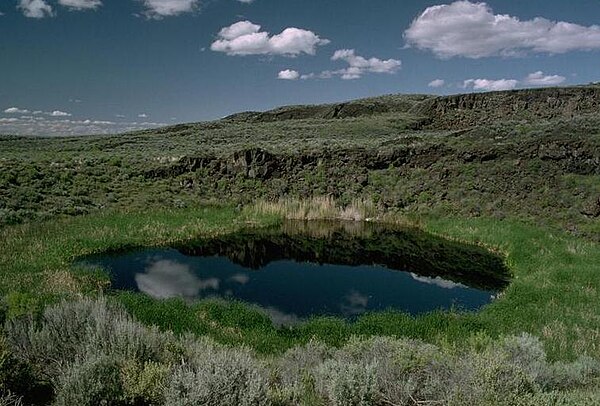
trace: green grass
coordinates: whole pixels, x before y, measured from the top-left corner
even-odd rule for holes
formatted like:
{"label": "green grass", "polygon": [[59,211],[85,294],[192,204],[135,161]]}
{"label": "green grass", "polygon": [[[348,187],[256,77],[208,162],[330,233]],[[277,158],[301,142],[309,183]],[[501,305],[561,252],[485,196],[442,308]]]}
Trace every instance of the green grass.
{"label": "green grass", "polygon": [[[353,335],[367,336],[384,335],[418,338],[431,342],[463,346],[482,336],[494,337],[527,332],[541,338],[552,359],[570,359],[585,354],[600,358],[600,304],[598,300],[600,245],[585,239],[509,219],[459,218],[420,216],[420,223],[426,231],[448,238],[481,245],[503,252],[515,278],[500,298],[477,313],[439,312],[416,317],[394,312],[366,314],[353,323],[331,318],[317,318],[291,328],[274,328],[265,315],[243,304],[234,302],[203,301],[191,306],[179,300],[158,301],[136,293],[110,293],[113,298],[122,302],[131,313],[144,323],[180,333],[190,331],[200,335],[208,335],[223,343],[234,345],[246,344],[263,353],[276,353],[314,338],[339,347]],[[259,214],[254,210],[240,210],[229,207],[201,207],[191,209],[99,214],[36,224],[26,224],[0,229],[0,267],[2,274],[0,288],[7,300],[9,316],[34,311],[60,298],[107,292],[107,277],[102,273],[85,273],[72,267],[73,260],[81,256],[108,251],[117,251],[143,246],[166,246],[198,237],[233,232],[243,227],[273,224],[279,220],[276,216]]]}

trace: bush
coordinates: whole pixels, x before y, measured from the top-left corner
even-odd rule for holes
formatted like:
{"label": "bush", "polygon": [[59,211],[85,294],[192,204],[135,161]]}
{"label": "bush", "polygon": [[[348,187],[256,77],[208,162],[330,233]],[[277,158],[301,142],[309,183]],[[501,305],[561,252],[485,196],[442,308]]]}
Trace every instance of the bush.
{"label": "bush", "polygon": [[170,368],[168,366],[154,362],[149,362],[141,363],[134,360],[130,360],[125,362],[121,370],[121,378],[124,392],[124,396],[128,403],[133,404],[142,404],[159,405],[164,403],[164,393],[170,372]]}
{"label": "bush", "polygon": [[120,371],[118,363],[114,357],[103,355],[88,358],[74,363],[59,377],[56,389],[56,395],[55,406],[70,406],[74,405],[83,406],[90,406],[123,404],[124,392],[120,377]]}
{"label": "bush", "polygon": [[367,406],[375,404],[378,396],[377,379],[378,364],[370,364],[350,363],[339,360],[328,360],[316,370],[316,388],[327,404],[335,406]]}
{"label": "bush", "polygon": [[376,337],[366,340],[360,340],[354,339],[337,354],[339,358],[348,362],[358,362],[363,365],[378,364],[376,372],[377,386],[380,397],[395,404],[414,403],[413,399],[421,399],[436,400],[442,398],[447,387],[450,374],[455,362],[452,356],[444,352],[437,347],[419,341],[406,339],[400,340],[388,337]]}
{"label": "bush", "polygon": [[[51,399],[51,391],[46,383],[38,381],[33,374],[30,366],[15,357],[8,347],[4,337],[0,336],[0,397],[5,396],[5,403],[10,400],[19,403],[22,399],[28,404],[45,404]],[[1,400],[0,405],[4,405]]]}
{"label": "bush", "polygon": [[193,340],[187,338],[184,347],[186,351],[181,364],[175,368],[165,394],[166,405],[238,405],[243,406],[266,405],[268,387],[267,372],[263,365],[254,358],[250,351],[243,348],[231,349],[218,346],[205,339]]}
{"label": "bush", "polygon": [[40,375],[51,380],[60,374],[67,366],[78,358],[84,358],[90,353],[112,354],[118,359],[136,359],[144,361],[159,361],[168,356],[163,351],[173,339],[172,335],[161,333],[156,329],[147,328],[136,322],[121,308],[102,298],[98,300],[86,299],[73,302],[65,302],[46,308],[39,322],[30,317],[8,321],[6,328],[8,340],[20,359],[35,367]]}
{"label": "bush", "polygon": [[280,404],[316,404],[318,395],[316,394],[314,371],[326,360],[332,356],[333,351],[323,344],[315,341],[311,341],[304,346],[296,347],[289,350],[273,362],[272,367],[274,376],[273,385],[271,396],[275,403]]}

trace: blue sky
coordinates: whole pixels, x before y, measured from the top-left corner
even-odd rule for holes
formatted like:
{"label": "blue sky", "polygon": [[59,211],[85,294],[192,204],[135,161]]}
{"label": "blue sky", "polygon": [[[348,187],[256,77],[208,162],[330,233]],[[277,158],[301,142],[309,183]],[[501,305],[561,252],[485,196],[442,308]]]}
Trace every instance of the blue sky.
{"label": "blue sky", "polygon": [[586,83],[600,80],[600,2],[596,0],[532,0],[524,1],[492,0],[485,4],[465,1],[369,0],[0,0],[0,133],[47,135],[110,132],[174,123],[215,119],[242,110],[262,110],[285,104],[322,103],[390,93],[430,93],[441,94],[552,85]]}

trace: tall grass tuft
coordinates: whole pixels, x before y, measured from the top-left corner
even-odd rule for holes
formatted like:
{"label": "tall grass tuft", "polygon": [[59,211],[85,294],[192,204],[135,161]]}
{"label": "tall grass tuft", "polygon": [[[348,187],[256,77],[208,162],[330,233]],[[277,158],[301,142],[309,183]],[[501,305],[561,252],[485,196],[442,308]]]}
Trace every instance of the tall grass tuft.
{"label": "tall grass tuft", "polygon": [[288,198],[282,198],[275,201],[261,200],[255,203],[249,208],[250,212],[270,214],[276,215],[284,218],[296,220],[335,220],[358,221],[370,220],[377,218],[379,211],[377,207],[372,201],[365,199],[354,199],[349,205],[341,205],[332,196],[318,196],[304,199]]}

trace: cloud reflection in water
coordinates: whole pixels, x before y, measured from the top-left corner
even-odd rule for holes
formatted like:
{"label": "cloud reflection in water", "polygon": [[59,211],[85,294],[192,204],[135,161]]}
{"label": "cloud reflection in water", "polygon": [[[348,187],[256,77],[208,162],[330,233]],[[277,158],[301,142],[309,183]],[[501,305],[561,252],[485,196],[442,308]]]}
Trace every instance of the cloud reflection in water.
{"label": "cloud reflection in water", "polygon": [[465,285],[448,280],[442,278],[438,276],[434,278],[420,276],[414,273],[410,273],[411,277],[415,280],[419,282],[437,286],[444,289],[465,288],[467,287]]}
{"label": "cloud reflection in water", "polygon": [[341,303],[340,308],[342,312],[345,316],[354,316],[366,312],[367,304],[368,306],[369,297],[357,291],[353,290],[349,294],[344,297],[344,302]]}
{"label": "cloud reflection in water", "polygon": [[139,290],[157,299],[165,299],[179,297],[190,299],[198,298],[201,292],[207,290],[218,290],[220,285],[220,280],[216,278],[201,279],[194,275],[188,265],[169,260],[159,260],[152,263],[145,269],[145,273],[136,273],[135,280]]}

